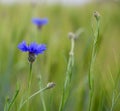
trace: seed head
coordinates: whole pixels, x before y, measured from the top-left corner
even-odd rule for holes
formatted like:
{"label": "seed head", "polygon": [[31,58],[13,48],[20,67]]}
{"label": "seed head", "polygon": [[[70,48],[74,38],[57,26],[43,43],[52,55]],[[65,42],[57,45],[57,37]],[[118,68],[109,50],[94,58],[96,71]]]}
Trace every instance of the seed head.
{"label": "seed head", "polygon": [[47,89],[49,89],[55,87],[56,84],[53,82],[51,82],[47,84]]}
{"label": "seed head", "polygon": [[95,11],[93,14],[97,21],[100,19],[100,15],[99,12]]}
{"label": "seed head", "polygon": [[68,38],[71,39],[76,39],[76,35],[74,33],[70,32],[68,34]]}

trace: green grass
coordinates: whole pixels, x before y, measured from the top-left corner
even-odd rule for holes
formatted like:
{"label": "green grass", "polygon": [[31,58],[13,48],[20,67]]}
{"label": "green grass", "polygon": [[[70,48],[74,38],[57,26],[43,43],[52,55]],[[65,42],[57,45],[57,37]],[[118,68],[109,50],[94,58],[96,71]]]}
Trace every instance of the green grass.
{"label": "green grass", "polygon": [[[120,107],[119,93],[120,91],[120,75],[120,52],[119,48],[120,34],[120,14],[119,12],[120,8],[119,4],[112,3],[97,5],[99,4],[88,4],[90,5],[71,7],[67,6],[67,7],[58,5],[50,6],[39,6],[33,7],[30,5],[13,5],[9,6],[5,5],[0,5],[0,111],[3,111],[6,99],[9,95],[10,102],[14,97],[16,89],[16,84],[19,83],[20,89],[17,97],[11,107],[11,111],[15,111],[19,108],[20,102],[25,100],[25,92],[27,88],[28,83],[27,82],[29,75],[29,64],[27,58],[27,53],[21,53],[17,48],[18,43],[22,41],[22,40],[26,40],[28,43],[32,41],[38,41],[38,43],[44,43],[47,45],[47,49],[44,55],[37,56],[37,59],[33,65],[32,72],[31,95],[40,89],[39,80],[40,74],[42,77],[42,87],[45,88],[47,83],[52,81],[56,83],[56,87],[52,89],[47,90],[43,92],[44,96],[44,100],[46,107],[46,111],[58,111],[61,102],[61,98],[63,93],[63,88],[66,75],[67,66],[69,57],[69,53],[71,45],[68,36],[68,32],[75,32],[82,27],[83,32],[78,38],[75,42],[74,59],[75,57],[73,72],[71,82],[70,92],[67,101],[64,105],[64,111],[87,111],[89,103],[89,90],[88,73],[91,59],[93,40],[94,37],[93,32],[96,28],[96,21],[93,16],[93,12],[97,10],[101,16],[100,27],[100,31],[99,35],[101,39],[99,41],[100,46],[97,51],[96,60],[94,63],[94,68],[93,72],[94,80],[94,90],[92,102],[92,111],[119,111]],[[43,104],[41,100],[41,95],[38,94],[28,102],[30,103],[29,107],[30,111],[44,111]],[[39,33],[36,28],[31,22],[31,17],[48,17],[49,21],[48,25],[43,27],[41,32]],[[26,104],[21,111],[26,111]],[[92,29],[92,23],[93,24],[93,31]]]}

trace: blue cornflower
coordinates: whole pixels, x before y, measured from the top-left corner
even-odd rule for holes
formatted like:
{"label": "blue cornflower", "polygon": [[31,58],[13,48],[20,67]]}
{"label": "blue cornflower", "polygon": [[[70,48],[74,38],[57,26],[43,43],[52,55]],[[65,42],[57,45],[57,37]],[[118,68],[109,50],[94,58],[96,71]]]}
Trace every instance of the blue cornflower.
{"label": "blue cornflower", "polygon": [[27,45],[25,41],[21,42],[18,46],[18,50],[19,49],[23,52],[29,52],[29,56],[28,59],[30,62],[34,62],[34,61],[36,57],[36,55],[41,54],[46,50],[46,45],[44,44],[38,44],[35,42],[31,42],[30,45]]}
{"label": "blue cornflower", "polygon": [[48,23],[48,19],[46,18],[33,18],[32,21],[33,25],[34,24],[39,28],[43,27],[42,26],[47,24]]}

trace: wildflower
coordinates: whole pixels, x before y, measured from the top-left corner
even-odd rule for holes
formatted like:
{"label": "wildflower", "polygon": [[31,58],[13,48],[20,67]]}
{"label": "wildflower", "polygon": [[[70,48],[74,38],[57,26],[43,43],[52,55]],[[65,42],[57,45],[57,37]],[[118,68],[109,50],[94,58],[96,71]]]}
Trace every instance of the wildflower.
{"label": "wildflower", "polygon": [[29,54],[28,59],[30,63],[31,61],[31,63],[35,61],[36,57],[38,54],[42,54],[46,49],[46,45],[44,44],[38,44],[35,42],[30,43],[30,45],[27,45],[25,41],[21,42],[18,46],[18,49],[22,51],[23,52],[29,52]]}
{"label": "wildflower", "polygon": [[32,21],[32,23],[36,25],[38,28],[39,29],[41,29],[42,26],[47,24],[48,23],[48,19],[46,18],[33,18]]}

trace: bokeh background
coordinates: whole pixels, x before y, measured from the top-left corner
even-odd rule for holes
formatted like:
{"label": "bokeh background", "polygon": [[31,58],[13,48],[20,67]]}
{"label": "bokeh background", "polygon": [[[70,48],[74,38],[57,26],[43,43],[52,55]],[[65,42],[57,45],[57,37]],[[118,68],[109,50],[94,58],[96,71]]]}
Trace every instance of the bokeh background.
{"label": "bokeh background", "polygon": [[[91,54],[91,49],[93,37],[93,30],[95,30],[94,27],[92,31],[92,24],[97,24],[93,16],[93,11],[97,11],[101,14],[100,31],[100,45],[99,49],[95,63],[94,72],[95,90],[92,108],[92,111],[110,111],[114,91],[116,96],[119,94],[120,90],[119,76],[120,74],[120,0],[108,0],[104,1],[100,0],[87,1],[79,0],[75,2],[71,1],[54,1],[52,2],[48,0],[46,1],[27,1],[25,2],[1,0],[0,3],[0,111],[2,111],[5,103],[5,99],[8,95],[11,98],[15,91],[17,82],[20,84],[20,93],[13,107],[12,111],[16,111],[18,105],[21,99],[24,95],[23,91],[24,91],[27,85],[27,80],[29,72],[29,64],[27,58],[27,53],[23,53],[18,50],[17,46],[22,40],[26,40],[28,44],[32,41],[37,41],[37,43],[44,43],[47,45],[47,49],[44,55],[40,55],[37,59],[33,66],[32,91],[33,92],[39,89],[39,80],[40,74],[42,77],[43,86],[45,86],[48,82],[52,81],[56,83],[56,87],[53,89],[44,92],[44,95],[47,108],[47,111],[58,111],[62,94],[62,91],[65,78],[65,75],[70,48],[70,41],[68,38],[68,32],[75,32],[81,29],[84,31],[76,41],[75,48],[75,64],[74,73],[72,79],[72,83],[70,96],[68,102],[65,106],[65,111],[86,111],[88,107],[89,94],[88,79],[88,71]],[[38,17],[42,18],[46,17],[49,19],[49,23],[47,25],[43,26],[41,31],[36,28],[37,27],[32,24],[31,19],[34,17]],[[41,102],[39,94],[31,102],[30,111],[43,111],[43,108]],[[120,101],[119,98],[115,106],[114,111],[119,111],[120,107]],[[25,111],[24,107],[22,110]]]}

